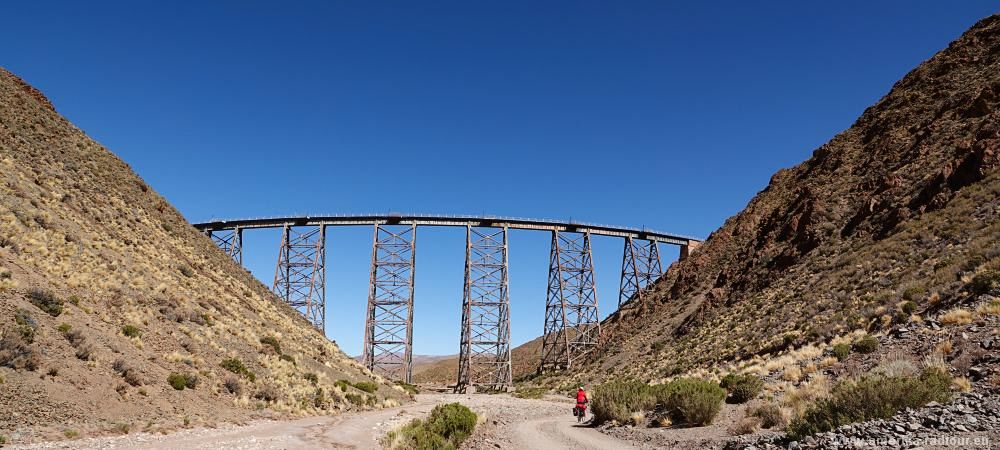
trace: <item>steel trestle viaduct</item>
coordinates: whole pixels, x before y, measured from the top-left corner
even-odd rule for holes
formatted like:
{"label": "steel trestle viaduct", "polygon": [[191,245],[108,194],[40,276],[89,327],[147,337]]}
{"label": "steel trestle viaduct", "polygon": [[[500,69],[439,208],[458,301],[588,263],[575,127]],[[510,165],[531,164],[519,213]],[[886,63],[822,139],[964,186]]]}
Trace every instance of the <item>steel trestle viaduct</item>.
{"label": "steel trestle viaduct", "polygon": [[508,282],[508,229],[546,230],[552,234],[540,370],[565,369],[599,342],[600,324],[590,241],[591,234],[625,238],[618,307],[643,295],[650,284],[663,274],[658,244],[679,245],[682,260],[700,243],[698,239],[651,230],[562,221],[483,216],[443,216],[386,214],[374,215],[285,217],[235,220],[219,220],[193,225],[242,266],[243,232],[253,228],[281,228],[282,239],[272,290],[323,332],[325,324],[325,253],[327,227],[368,225],[374,228],[368,304],[366,319],[363,362],[367,368],[388,378],[410,382],[412,373],[412,331],[417,226],[449,226],[466,228],[466,255],[457,391],[465,392],[471,387],[480,390],[504,390],[512,386]]}

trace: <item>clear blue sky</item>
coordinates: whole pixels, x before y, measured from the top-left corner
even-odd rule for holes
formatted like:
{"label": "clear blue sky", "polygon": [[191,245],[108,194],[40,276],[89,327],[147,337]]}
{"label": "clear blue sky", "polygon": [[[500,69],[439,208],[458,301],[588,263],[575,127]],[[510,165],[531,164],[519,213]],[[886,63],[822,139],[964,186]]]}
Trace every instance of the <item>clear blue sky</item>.
{"label": "clear blue sky", "polygon": [[[912,68],[941,49],[973,23],[998,9],[994,1],[728,2],[276,2],[246,1],[216,2],[13,2],[5,5],[0,37],[0,63],[45,92],[63,115],[120,156],[192,221],[265,215],[400,211],[535,216],[647,227],[703,237],[744,206],[777,169],[796,164],[852,121]],[[414,349],[417,354],[455,354],[459,335],[464,233],[458,229],[423,229],[419,232]],[[360,352],[369,267],[371,228],[331,229],[327,334],[352,355]],[[512,338],[517,345],[538,335],[542,328],[549,237],[543,233],[511,232]],[[621,242],[595,238],[598,291],[604,317],[617,300]],[[247,266],[270,284],[277,253],[277,233],[247,233]]]}

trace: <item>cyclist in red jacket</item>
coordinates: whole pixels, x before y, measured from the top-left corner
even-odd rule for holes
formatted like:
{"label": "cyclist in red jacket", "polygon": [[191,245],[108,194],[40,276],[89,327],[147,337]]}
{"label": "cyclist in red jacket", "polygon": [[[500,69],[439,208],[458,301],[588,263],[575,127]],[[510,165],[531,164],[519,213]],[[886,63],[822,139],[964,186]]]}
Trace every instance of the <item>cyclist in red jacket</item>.
{"label": "cyclist in red jacket", "polygon": [[581,385],[578,389],[576,396],[576,403],[575,410],[578,422],[582,422],[585,416],[586,412],[587,403],[589,403],[589,400],[585,391]]}

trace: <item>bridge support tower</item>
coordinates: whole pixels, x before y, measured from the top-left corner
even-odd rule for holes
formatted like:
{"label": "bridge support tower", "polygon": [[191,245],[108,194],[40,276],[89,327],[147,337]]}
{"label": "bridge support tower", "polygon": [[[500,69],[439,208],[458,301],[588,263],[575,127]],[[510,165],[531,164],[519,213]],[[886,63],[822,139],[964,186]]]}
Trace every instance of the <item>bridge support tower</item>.
{"label": "bridge support tower", "polygon": [[287,224],[282,227],[282,240],[274,279],[273,290],[278,296],[301,313],[317,328],[325,335],[325,225],[297,227]]}
{"label": "bridge support tower", "polygon": [[596,345],[601,334],[589,232],[579,233],[552,231],[552,240],[541,360],[539,371],[567,369]]}
{"label": "bridge support tower", "polygon": [[412,337],[416,225],[393,225],[375,224],[369,294],[364,343],[364,364],[370,370],[390,379],[411,382],[412,372]]}
{"label": "bridge support tower", "polygon": [[472,387],[477,391],[505,391],[512,386],[512,374],[509,337],[510,329],[508,278],[508,251],[507,228],[491,228],[467,226],[467,238],[461,336],[458,377],[456,392],[465,393]]}
{"label": "bridge support tower", "polygon": [[242,265],[242,228],[236,227],[232,229],[222,230],[209,230],[205,232],[216,245],[239,264]]}
{"label": "bridge support tower", "polygon": [[657,242],[652,240],[633,239],[632,237],[626,237],[623,258],[619,300],[618,305],[619,307],[628,302],[644,295],[648,287],[662,275],[662,266]]}

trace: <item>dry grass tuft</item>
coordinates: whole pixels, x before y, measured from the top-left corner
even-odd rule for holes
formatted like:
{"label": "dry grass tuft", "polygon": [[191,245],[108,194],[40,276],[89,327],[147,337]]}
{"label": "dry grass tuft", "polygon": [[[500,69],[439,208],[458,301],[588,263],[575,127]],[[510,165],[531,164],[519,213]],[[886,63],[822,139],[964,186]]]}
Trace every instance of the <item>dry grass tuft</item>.
{"label": "dry grass tuft", "polygon": [[963,325],[972,323],[973,319],[972,312],[961,308],[955,308],[945,313],[940,316],[940,322],[945,325]]}

